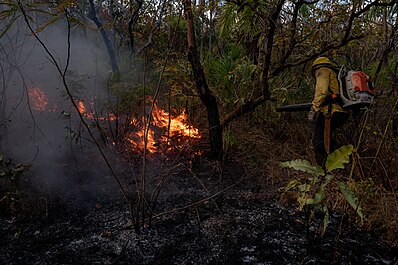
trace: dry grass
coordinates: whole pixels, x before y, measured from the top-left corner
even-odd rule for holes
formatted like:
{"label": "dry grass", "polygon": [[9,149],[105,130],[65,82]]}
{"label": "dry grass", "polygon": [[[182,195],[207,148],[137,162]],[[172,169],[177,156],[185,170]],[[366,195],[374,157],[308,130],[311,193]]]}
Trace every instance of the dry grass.
{"label": "dry grass", "polygon": [[366,209],[367,215],[365,224],[366,228],[380,236],[380,238],[394,247],[398,247],[398,198],[396,193],[385,191],[380,191],[372,200],[367,203],[367,207]]}
{"label": "dry grass", "polygon": [[[398,179],[398,159],[396,155],[398,151],[398,138],[391,125],[393,117],[391,110],[395,103],[391,101],[388,103],[382,102],[366,115],[361,116],[356,125],[352,121],[338,132],[337,139],[340,145],[352,144],[356,147],[355,162],[347,166],[346,170],[340,172],[338,178],[347,182],[357,195],[363,205],[365,216],[364,228],[374,232],[382,239],[394,247],[398,246],[398,199],[397,195]],[[241,163],[256,176],[259,184],[267,188],[272,187],[276,198],[281,195],[275,191],[286,185],[290,179],[303,179],[305,175],[297,172],[282,170],[279,163],[296,159],[305,159],[315,163],[311,145],[312,127],[305,119],[305,113],[290,113],[278,115],[271,111],[265,114],[264,122],[258,122],[259,118],[257,114],[250,115],[240,120],[229,129],[228,134],[233,136],[233,141],[228,143],[228,154]],[[339,211],[347,211],[347,207],[340,196],[335,198],[334,208]],[[296,195],[288,194],[292,199],[286,198],[287,203],[293,201]],[[353,220],[357,217],[353,214]]]}

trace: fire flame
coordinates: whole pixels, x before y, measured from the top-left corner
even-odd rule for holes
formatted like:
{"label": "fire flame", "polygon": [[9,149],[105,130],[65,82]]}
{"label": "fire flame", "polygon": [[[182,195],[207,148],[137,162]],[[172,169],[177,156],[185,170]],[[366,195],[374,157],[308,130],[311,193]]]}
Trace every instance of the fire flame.
{"label": "fire flame", "polygon": [[[177,140],[177,144],[181,146],[186,143],[188,139],[200,139],[201,137],[198,129],[188,125],[187,120],[188,117],[185,111],[174,117],[164,110],[159,108],[156,104],[154,104],[150,126],[146,126],[147,134],[147,141],[146,145],[148,153],[154,153],[158,151],[157,145],[166,144],[167,150],[171,150],[169,146],[171,138],[182,138]],[[133,148],[137,148],[143,151],[145,144],[145,120],[143,119],[140,124],[134,117],[131,122],[131,124],[139,129],[135,132],[129,134],[128,141],[133,144]],[[162,133],[157,141],[155,136],[155,130],[159,131]]]}
{"label": "fire flame", "polygon": [[32,87],[28,89],[28,95],[31,108],[36,111],[44,111],[47,109],[48,103],[48,99],[46,95],[40,88],[36,87]]}
{"label": "fire flame", "polygon": [[[145,135],[145,128],[140,128],[138,131],[134,132],[130,132],[128,136],[126,138],[127,142],[129,142],[133,148],[133,149],[144,150],[146,144],[146,150],[150,153],[155,153],[157,150],[155,138],[155,134],[153,130],[149,128],[147,128],[147,135]],[[130,121],[133,126],[137,126],[142,127],[138,121],[134,118]],[[145,124],[144,120],[141,124]],[[147,139],[147,140],[145,145],[145,139]]]}
{"label": "fire flame", "polygon": [[[76,103],[77,106],[80,114],[84,117],[88,119],[96,119],[101,121],[108,120],[112,121],[116,119],[116,117],[113,113],[109,113],[108,116],[109,117],[97,117],[96,113],[91,111],[88,111],[85,105],[85,104],[84,100],[79,99]],[[91,105],[93,105],[92,103]]]}
{"label": "fire flame", "polygon": [[[179,115],[174,118],[171,117],[169,113],[163,110],[158,108],[155,103],[152,116],[154,120],[154,125],[166,129],[170,128],[170,138],[176,135],[180,135],[192,138],[200,138],[200,135],[198,129],[191,126],[187,125],[187,115],[184,110]],[[170,121],[170,126],[168,125]],[[167,136],[163,136],[164,138]]]}
{"label": "fire flame", "polygon": [[83,100],[78,100],[77,102],[77,106],[80,113],[80,114],[89,119],[94,119],[94,112],[88,112]]}
{"label": "fire flame", "polygon": [[[126,142],[130,145],[132,150],[144,150],[146,145],[146,151],[149,153],[156,153],[158,150],[158,146],[164,144],[169,145],[170,138],[182,138],[177,140],[179,145],[183,145],[189,139],[200,139],[201,137],[198,129],[188,125],[187,121],[188,117],[184,110],[183,112],[174,117],[164,110],[159,108],[155,103],[154,105],[149,126],[148,125],[148,119],[144,117],[140,120],[133,117],[130,121],[130,125],[132,125],[134,129],[127,134],[125,138]],[[115,120],[116,117],[113,113],[109,114],[107,118],[101,117],[96,117],[95,113],[88,111],[83,100],[78,100],[77,105],[80,113],[87,119],[97,119],[101,121],[106,120]],[[161,137],[156,137],[157,134]]]}
{"label": "fire flame", "polygon": [[[174,116],[158,107],[154,102],[150,120],[147,116],[140,119],[132,118],[124,140],[129,144],[131,149],[143,151],[146,148],[147,153],[154,153],[159,151],[159,147],[165,147],[167,151],[172,150],[172,145],[175,147],[181,147],[187,143],[189,139],[200,139],[201,137],[197,128],[187,124],[188,116],[184,110],[179,114]],[[37,111],[53,111],[57,108],[49,109],[48,97],[39,87],[30,87],[28,92],[31,108]],[[80,114],[87,119],[101,121],[109,121],[116,120],[117,116],[111,112],[107,117],[101,117],[93,111],[93,102],[88,108],[84,100],[80,99],[76,101],[76,105]]]}

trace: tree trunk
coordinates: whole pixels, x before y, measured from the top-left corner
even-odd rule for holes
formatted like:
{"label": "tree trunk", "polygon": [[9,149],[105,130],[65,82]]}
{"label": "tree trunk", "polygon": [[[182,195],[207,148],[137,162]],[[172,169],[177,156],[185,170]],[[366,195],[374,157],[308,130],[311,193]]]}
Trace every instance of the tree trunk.
{"label": "tree trunk", "polygon": [[188,58],[191,64],[192,68],[197,91],[203,104],[205,105],[207,111],[209,128],[209,134],[211,149],[211,156],[220,160],[222,152],[222,129],[220,125],[220,121],[218,107],[217,102],[215,97],[209,88],[206,79],[202,66],[200,62],[196,46],[193,18],[192,8],[190,0],[183,0],[186,21],[188,40]]}
{"label": "tree trunk", "polygon": [[99,30],[101,34],[107,49],[113,73],[114,72],[118,72],[119,68],[117,63],[116,56],[113,46],[102,24],[97,17],[93,0],[89,0],[90,8],[90,10],[88,16],[96,25]]}
{"label": "tree trunk", "polygon": [[274,43],[274,36],[277,28],[277,24],[276,24],[283,6],[285,1],[286,0],[278,0],[277,4],[274,11],[273,12],[270,17],[269,22],[270,24],[267,36],[266,50],[265,54],[264,67],[262,77],[262,93],[265,98],[269,98],[270,96],[269,85],[269,72],[271,64],[272,56],[272,51]]}
{"label": "tree trunk", "polygon": [[131,17],[128,24],[128,28],[130,43],[130,50],[131,54],[134,54],[135,50],[135,44],[134,31],[134,27],[138,19],[139,12],[143,5],[143,0],[136,0],[138,6],[134,9],[132,1],[130,1],[130,7]]}

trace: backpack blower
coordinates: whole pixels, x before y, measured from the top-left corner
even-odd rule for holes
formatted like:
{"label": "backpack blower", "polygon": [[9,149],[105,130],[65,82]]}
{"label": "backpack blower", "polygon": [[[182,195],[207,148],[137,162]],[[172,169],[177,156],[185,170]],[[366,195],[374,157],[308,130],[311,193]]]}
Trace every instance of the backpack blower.
{"label": "backpack blower", "polygon": [[[374,99],[374,87],[368,75],[361,71],[347,70],[345,66],[342,66],[338,74],[339,87],[340,93],[338,96],[340,97],[339,101],[343,108],[347,110],[353,109],[357,110],[368,107],[373,103]],[[306,111],[310,111],[312,103],[302,103],[300,104],[296,104],[288,105],[275,108],[276,112],[287,112]]]}

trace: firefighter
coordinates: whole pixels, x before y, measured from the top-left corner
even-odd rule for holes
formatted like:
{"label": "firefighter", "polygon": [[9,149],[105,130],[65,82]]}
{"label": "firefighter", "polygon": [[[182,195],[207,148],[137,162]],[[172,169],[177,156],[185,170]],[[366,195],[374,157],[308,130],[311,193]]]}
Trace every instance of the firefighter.
{"label": "firefighter", "polygon": [[335,143],[333,135],[336,129],[345,123],[348,119],[349,113],[342,108],[341,104],[341,100],[339,96],[339,84],[334,64],[327,57],[319,57],[312,64],[311,69],[315,77],[316,81],[315,91],[311,109],[308,115],[308,120],[311,122],[315,122],[315,128],[312,142],[315,154],[315,158],[318,165],[325,166],[326,159],[328,154],[334,151],[335,147]]}

